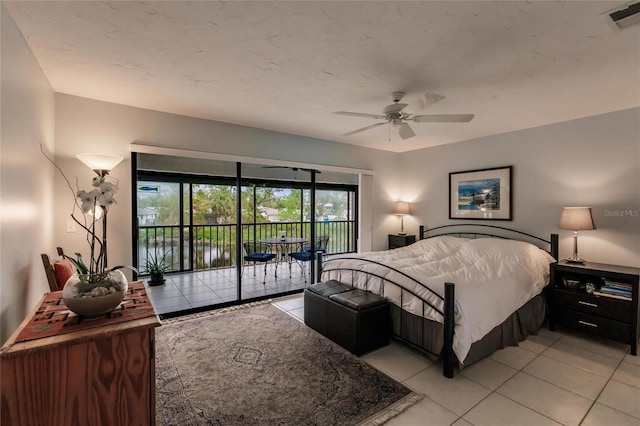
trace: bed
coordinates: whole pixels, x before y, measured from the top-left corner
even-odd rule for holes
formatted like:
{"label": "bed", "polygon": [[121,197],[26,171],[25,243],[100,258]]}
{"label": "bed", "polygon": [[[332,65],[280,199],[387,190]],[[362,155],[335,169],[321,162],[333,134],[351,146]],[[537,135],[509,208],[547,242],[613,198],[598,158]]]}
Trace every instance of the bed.
{"label": "bed", "polygon": [[394,337],[443,360],[443,375],[452,377],[455,364],[461,369],[505,346],[514,346],[531,334],[536,334],[545,318],[545,302],[543,291],[549,280],[549,264],[557,259],[558,236],[553,233],[548,240],[519,231],[493,225],[457,224],[428,229],[420,227],[419,241],[409,246],[385,251],[346,255],[325,259],[319,267],[322,281],[334,279],[383,296],[391,302],[392,330]]}

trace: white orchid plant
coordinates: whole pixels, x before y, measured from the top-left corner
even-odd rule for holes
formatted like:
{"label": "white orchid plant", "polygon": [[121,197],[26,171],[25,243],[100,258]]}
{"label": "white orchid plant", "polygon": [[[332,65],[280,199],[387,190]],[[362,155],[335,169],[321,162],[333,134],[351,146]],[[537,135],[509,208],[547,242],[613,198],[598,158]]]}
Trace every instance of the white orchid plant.
{"label": "white orchid plant", "polygon": [[[116,203],[114,196],[118,189],[118,183],[115,179],[111,178],[95,176],[92,181],[93,189],[89,191],[81,190],[77,190],[74,208],[71,217],[88,232],[87,238],[90,246],[90,252],[91,260],[88,267],[84,262],[82,256],[76,252],[76,259],[69,258],[74,264],[80,273],[89,276],[90,281],[92,276],[96,276],[96,281],[108,272],[106,262],[106,230],[107,216],[109,208]],[[84,214],[85,221],[81,222],[74,215],[76,205]],[[101,239],[96,232],[96,224],[102,220],[103,233]]]}
{"label": "white orchid plant", "polygon": [[[88,266],[80,253],[75,253],[76,259],[65,255],[75,266],[82,282],[95,282],[102,281],[109,272],[124,268],[130,269],[137,273],[136,268],[123,265],[107,268],[107,243],[106,239],[107,231],[107,215],[110,207],[117,203],[114,196],[118,190],[118,180],[107,175],[93,177],[92,182],[93,189],[86,191],[80,189],[76,177],[76,185],[78,189],[74,190],[71,184],[61,169],[45,152],[41,144],[41,150],[45,156],[59,171],[74,195],[74,205],[70,217],[87,232],[87,238],[90,248],[90,260]],[[84,213],[81,221],[76,215],[76,207]],[[96,228],[100,229],[99,222],[101,222],[102,237],[98,237]]]}
{"label": "white orchid plant", "polygon": [[88,192],[84,190],[79,190],[75,193],[77,198],[81,203],[80,207],[84,214],[90,214],[95,211],[98,206],[101,207],[105,214],[110,206],[117,203],[114,196],[118,189],[118,182],[114,179],[110,178],[108,182],[106,177],[102,178],[97,176],[92,179],[92,185],[95,189]]}

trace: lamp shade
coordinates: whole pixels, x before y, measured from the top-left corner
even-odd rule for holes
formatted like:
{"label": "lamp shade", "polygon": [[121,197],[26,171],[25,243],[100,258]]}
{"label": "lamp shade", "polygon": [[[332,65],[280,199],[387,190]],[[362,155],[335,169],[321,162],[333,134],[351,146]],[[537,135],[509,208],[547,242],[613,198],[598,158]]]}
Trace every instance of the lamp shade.
{"label": "lamp shade", "polygon": [[564,229],[577,231],[578,230],[591,230],[596,229],[592,216],[591,208],[587,207],[564,207],[561,212],[559,228]]}
{"label": "lamp shade", "polygon": [[109,172],[119,164],[123,159],[122,157],[114,155],[102,154],[82,153],[84,154],[77,154],[76,157],[77,158],[91,169],[95,171],[100,171]]}
{"label": "lamp shade", "polygon": [[411,214],[411,208],[410,203],[403,201],[398,201],[396,204],[394,214],[399,215],[407,215]]}

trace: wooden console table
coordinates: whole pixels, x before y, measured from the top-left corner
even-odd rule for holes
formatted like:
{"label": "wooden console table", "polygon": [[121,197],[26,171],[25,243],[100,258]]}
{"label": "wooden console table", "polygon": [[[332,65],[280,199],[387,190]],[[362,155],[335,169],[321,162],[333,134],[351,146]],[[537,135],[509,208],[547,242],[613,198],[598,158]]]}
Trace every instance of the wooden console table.
{"label": "wooden console table", "polygon": [[80,318],[66,309],[61,301],[61,292],[47,293],[0,350],[1,424],[6,425],[155,425],[155,328],[160,324],[142,282],[131,282],[125,300],[113,313],[97,318]]}

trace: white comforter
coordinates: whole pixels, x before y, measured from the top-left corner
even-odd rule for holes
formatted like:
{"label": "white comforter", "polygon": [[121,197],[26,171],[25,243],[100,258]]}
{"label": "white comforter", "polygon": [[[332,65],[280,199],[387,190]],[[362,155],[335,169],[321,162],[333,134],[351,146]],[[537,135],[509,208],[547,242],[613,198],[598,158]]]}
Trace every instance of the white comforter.
{"label": "white comforter", "polygon": [[[549,278],[549,264],[555,260],[546,252],[528,243],[494,238],[468,239],[442,236],[419,241],[413,245],[393,250],[350,255],[344,257],[366,258],[399,270],[416,279],[440,295],[444,297],[444,282],[455,283],[456,314],[453,349],[461,363],[466,358],[472,343],[478,341],[533,297],[541,292]],[[413,291],[442,311],[443,301],[407,278],[382,266],[369,263],[356,259],[329,261],[322,279],[336,279],[350,283],[353,273],[333,271],[329,269],[341,266],[374,273],[390,279]],[[402,308],[416,315],[442,322],[443,316],[433,309],[423,309],[424,303],[403,291]],[[355,274],[353,280],[356,287],[380,294],[383,280],[363,274]],[[384,287],[384,295],[393,303],[400,306],[400,289],[387,283]]]}

